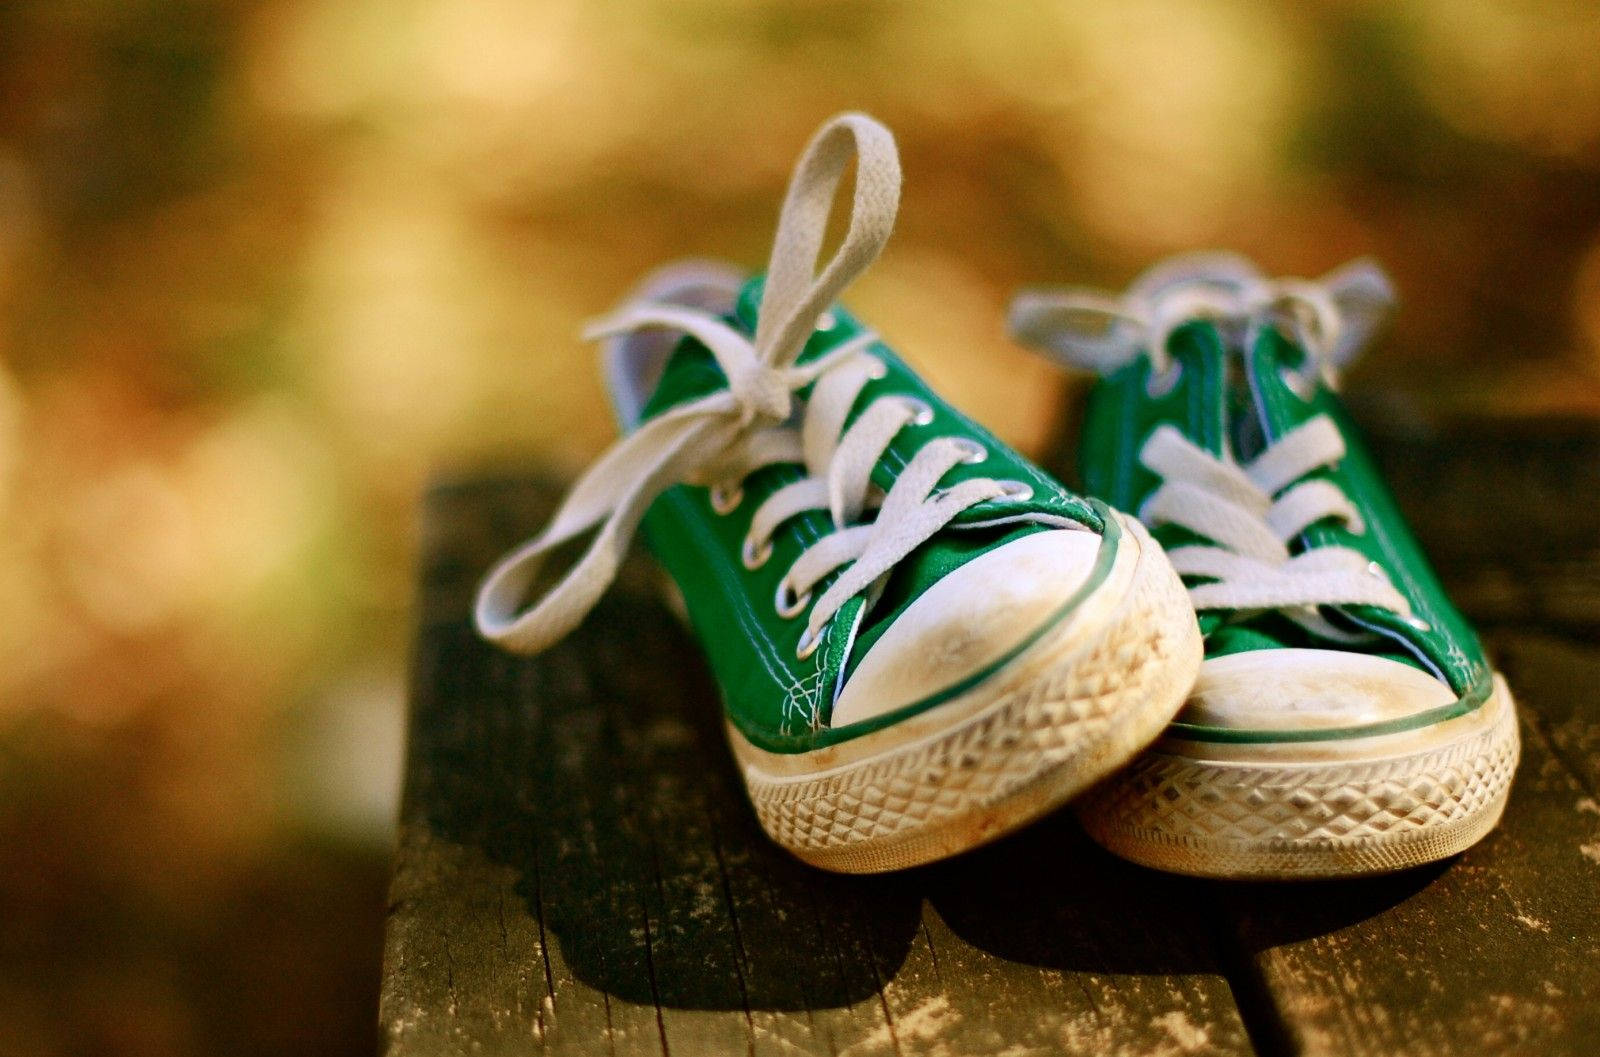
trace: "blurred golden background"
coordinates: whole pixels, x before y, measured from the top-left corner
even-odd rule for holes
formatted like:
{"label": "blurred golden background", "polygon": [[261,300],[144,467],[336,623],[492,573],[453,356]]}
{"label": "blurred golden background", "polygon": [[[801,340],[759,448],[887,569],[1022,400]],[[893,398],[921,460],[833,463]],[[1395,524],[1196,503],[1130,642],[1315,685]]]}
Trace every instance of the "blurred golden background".
{"label": "blurred golden background", "polygon": [[1235,0],[1122,0],[1107,4],[704,0],[11,0],[0,6],[0,1017],[0,1054],[324,1054],[371,1052],[384,884],[399,765],[416,503],[430,476],[498,463],[573,472],[608,443],[613,426],[578,322],[608,306],[642,271],[676,255],[711,255],[760,266],[790,164],[814,126],[840,108],[867,109],[898,131],[907,179],[897,239],[849,301],[950,396],[1029,451],[1043,452],[1070,382],[1010,345],[1000,331],[1008,291],[1024,281],[1123,283],[1158,254],[1205,245],[1241,248],[1279,274],[1315,274],[1365,252],[1388,264],[1405,299],[1399,324],[1348,382],[1407,414],[1600,414],[1600,9],[1588,0],[1424,0],[1258,4]]}

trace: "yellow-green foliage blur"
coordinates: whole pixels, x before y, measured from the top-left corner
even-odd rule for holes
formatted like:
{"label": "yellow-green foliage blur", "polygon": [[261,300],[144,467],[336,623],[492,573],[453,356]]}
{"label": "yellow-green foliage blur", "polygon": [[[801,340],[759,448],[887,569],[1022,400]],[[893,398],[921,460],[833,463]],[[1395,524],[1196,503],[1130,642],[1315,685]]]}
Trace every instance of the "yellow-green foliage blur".
{"label": "yellow-green foliage blur", "polygon": [[1027,281],[1124,282],[1157,255],[1192,247],[1234,246],[1281,274],[1314,274],[1367,252],[1389,265],[1405,300],[1399,324],[1348,381],[1422,414],[1600,414],[1600,9],[1585,0],[946,2],[699,0],[8,0],[0,6],[0,935],[0,1054],[342,1053],[370,1049],[388,829],[397,780],[417,498],[432,474],[518,464],[570,475],[610,440],[612,423],[579,326],[653,264],[692,253],[760,266],[790,163],[813,127],[838,109],[867,109],[897,130],[907,178],[898,236],[849,301],[955,400],[1029,451],[1049,445],[1057,407],[1076,385],[1007,343],[999,324],[1009,289]]}

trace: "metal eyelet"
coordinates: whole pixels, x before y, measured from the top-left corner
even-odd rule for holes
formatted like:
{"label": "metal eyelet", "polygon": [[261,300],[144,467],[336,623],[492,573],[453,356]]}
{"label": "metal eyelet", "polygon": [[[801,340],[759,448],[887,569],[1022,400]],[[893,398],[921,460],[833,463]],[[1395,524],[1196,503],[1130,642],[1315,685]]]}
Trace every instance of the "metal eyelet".
{"label": "metal eyelet", "polygon": [[720,483],[709,487],[709,503],[714,512],[719,515],[725,516],[732,513],[742,503],[744,495],[742,486],[736,485],[731,487]]}
{"label": "metal eyelet", "polygon": [[753,540],[747,535],[743,542],[741,550],[741,558],[746,570],[755,570],[763,566],[770,557],[773,551],[773,545],[770,539],[764,541],[758,551]]}
{"label": "metal eyelet", "polygon": [[1409,615],[1404,618],[1407,625],[1420,632],[1427,633],[1433,631],[1433,626],[1428,622],[1420,618],[1413,615]]}
{"label": "metal eyelet", "polygon": [[904,396],[900,398],[912,413],[911,425],[920,427],[929,425],[934,421],[935,415],[934,409],[925,401],[915,397]]}
{"label": "metal eyelet", "polygon": [[1170,394],[1176,386],[1183,372],[1181,363],[1174,361],[1169,367],[1159,373],[1153,373],[1148,376],[1145,382],[1145,392],[1150,398],[1157,399]]}
{"label": "metal eyelet", "polygon": [[803,630],[795,650],[795,657],[800,660],[805,660],[812,656],[820,645],[826,625],[814,636],[811,635],[809,628]]}
{"label": "metal eyelet", "polygon": [[963,450],[962,462],[966,464],[978,464],[986,460],[988,456],[987,448],[980,443],[969,438],[959,437],[948,438]]}
{"label": "metal eyelet", "polygon": [[821,331],[830,331],[836,328],[839,322],[837,316],[831,311],[825,311],[817,318],[816,325],[816,330]]}
{"label": "metal eyelet", "polygon": [[1004,490],[1002,495],[990,501],[1026,502],[1034,496],[1034,489],[1024,481],[1009,479],[995,482]]}
{"label": "metal eyelet", "polygon": [[791,619],[800,615],[810,603],[813,594],[809,589],[803,594],[795,596],[786,576],[779,582],[774,599],[774,607],[777,615],[784,619]]}
{"label": "metal eyelet", "polygon": [[867,376],[870,380],[877,381],[882,380],[888,376],[888,367],[882,360],[874,356],[869,356],[871,363],[867,370]]}
{"label": "metal eyelet", "polygon": [[1310,399],[1314,392],[1317,378],[1307,373],[1294,370],[1288,367],[1279,367],[1278,372],[1280,382],[1300,399],[1305,400]]}

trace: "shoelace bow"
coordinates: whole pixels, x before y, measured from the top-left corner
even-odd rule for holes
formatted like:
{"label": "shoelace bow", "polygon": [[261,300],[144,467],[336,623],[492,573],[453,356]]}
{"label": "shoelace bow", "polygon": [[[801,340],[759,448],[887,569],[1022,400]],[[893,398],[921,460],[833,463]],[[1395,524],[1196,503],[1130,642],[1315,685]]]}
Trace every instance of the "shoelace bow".
{"label": "shoelace bow", "polygon": [[[1179,574],[1203,580],[1188,589],[1196,610],[1279,611],[1317,635],[1343,643],[1367,638],[1333,625],[1320,613],[1321,606],[1370,605],[1409,616],[1412,607],[1376,564],[1351,547],[1324,543],[1293,554],[1290,544],[1314,524],[1331,518],[1359,536],[1366,528],[1355,506],[1335,483],[1307,476],[1342,459],[1347,448],[1336,424],[1319,414],[1277,439],[1246,465],[1205,451],[1169,424],[1156,428],[1140,449],[1140,462],[1163,481],[1143,503],[1138,516],[1151,527],[1173,523],[1212,543],[1180,545],[1167,552]],[[1289,323],[1312,363],[1329,384],[1381,322],[1393,300],[1383,271],[1369,261],[1356,261],[1318,280],[1265,280],[1248,262],[1230,254],[1198,254],[1178,258],[1150,270],[1122,298],[1090,290],[1029,291],[1014,300],[1010,320],[1014,333],[1070,365],[1109,374],[1142,353],[1150,356],[1153,378],[1173,377],[1167,342],[1173,331],[1197,317],[1245,326],[1249,342],[1256,328],[1274,320]]]}
{"label": "shoelace bow", "polygon": [[[877,337],[864,333],[803,366],[795,363],[821,316],[850,282],[876,259],[891,232],[899,201],[900,169],[893,137],[883,125],[862,114],[843,114],[826,123],[810,141],[797,164],[780,215],[753,340],[707,311],[663,304],[635,303],[588,326],[585,339],[611,338],[646,329],[669,329],[691,335],[709,350],[726,377],[727,387],[654,416],[616,444],[578,480],[544,531],[503,558],[487,575],[476,598],[475,619],[481,635],[514,652],[537,653],[574,630],[613,580],[637,526],[652,502],[671,486],[687,482],[715,485],[714,502],[720,503],[754,470],[781,463],[802,463],[807,476],[776,491],[755,512],[745,548],[744,563],[752,568],[766,561],[773,532],[787,519],[810,510],[829,510],[835,528],[807,548],[785,574],[774,604],[781,616],[799,616],[817,583],[848,565],[813,605],[798,651],[802,657],[814,650],[826,623],[851,597],[871,587],[896,564],[970,506],[1008,494],[1004,483],[973,478],[936,491],[943,474],[975,454],[958,438],[936,438],[923,445],[897,476],[870,524],[857,523],[875,498],[869,475],[898,432],[919,417],[921,409],[905,398],[880,397],[843,428],[861,388],[881,375],[882,363],[864,351]],[[856,159],[855,186],[847,233],[826,266],[816,271],[831,207],[850,159]],[[528,591],[549,552],[593,530],[594,538],[579,560],[542,596],[527,604]],[[789,424],[798,391],[815,382],[797,431]]]}

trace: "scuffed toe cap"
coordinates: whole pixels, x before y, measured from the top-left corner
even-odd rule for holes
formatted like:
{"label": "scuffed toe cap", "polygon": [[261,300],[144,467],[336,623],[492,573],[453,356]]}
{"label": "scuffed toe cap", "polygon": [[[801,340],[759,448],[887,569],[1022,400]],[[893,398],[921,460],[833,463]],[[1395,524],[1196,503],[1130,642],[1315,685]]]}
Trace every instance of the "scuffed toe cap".
{"label": "scuffed toe cap", "polygon": [[1207,659],[1178,721],[1201,726],[1239,730],[1314,730],[1353,727],[1399,719],[1453,702],[1457,695],[1439,679],[1413,666],[1387,658],[1334,650],[1282,648],[1256,650]]}
{"label": "scuffed toe cap", "polygon": [[1022,537],[964,564],[940,580],[911,604],[863,657],[835,703],[831,723],[835,728],[877,717],[940,693],[1002,659],[1054,616],[1091,575],[1103,538],[1089,530],[1053,529]]}

